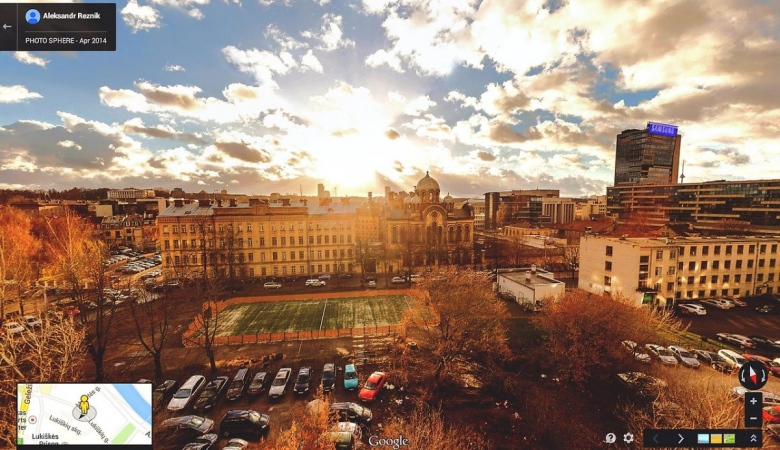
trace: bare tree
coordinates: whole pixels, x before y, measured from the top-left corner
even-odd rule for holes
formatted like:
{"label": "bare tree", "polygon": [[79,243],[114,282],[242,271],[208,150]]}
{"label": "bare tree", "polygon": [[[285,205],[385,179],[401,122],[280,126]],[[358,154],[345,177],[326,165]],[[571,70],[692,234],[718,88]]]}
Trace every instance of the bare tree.
{"label": "bare tree", "polygon": [[41,246],[40,241],[32,233],[31,219],[23,211],[7,206],[0,206],[0,319],[4,319],[6,315],[6,304],[16,296],[18,300],[19,312],[25,315],[25,305],[23,292],[28,289],[34,277],[36,256]]}
{"label": "bare tree", "polygon": [[416,406],[410,414],[399,415],[391,419],[384,427],[383,433],[388,436],[402,436],[407,439],[408,448],[434,450],[446,450],[455,448],[476,450],[493,448],[488,440],[467,425],[459,424],[446,424],[442,416],[441,407],[435,408],[422,404]]}
{"label": "bare tree", "polygon": [[37,333],[26,333],[19,337],[10,337],[0,342],[0,398],[4,399],[0,408],[0,447],[11,448],[16,446],[17,402],[13,400],[17,395],[17,382],[32,383],[73,382],[82,380],[83,354],[83,332],[73,320],[66,318],[60,321],[52,321],[45,319],[41,331]]}
{"label": "bare tree", "polygon": [[161,295],[151,293],[143,289],[138,289],[136,298],[132,299],[129,308],[135,327],[136,338],[140,344],[153,359],[155,368],[155,381],[160,382],[163,376],[162,365],[162,353],[167,339],[170,335],[172,321],[175,315],[175,309],[178,305],[177,296],[172,292],[167,292]]}
{"label": "bare tree", "polygon": [[576,278],[576,273],[579,267],[580,259],[580,249],[579,245],[567,245],[564,250],[564,260],[567,266],[571,270],[572,278]]}

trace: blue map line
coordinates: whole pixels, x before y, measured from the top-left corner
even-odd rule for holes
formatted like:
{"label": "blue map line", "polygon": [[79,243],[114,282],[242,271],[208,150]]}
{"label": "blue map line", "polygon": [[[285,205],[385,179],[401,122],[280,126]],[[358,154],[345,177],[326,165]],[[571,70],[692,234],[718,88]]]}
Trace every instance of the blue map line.
{"label": "blue map line", "polygon": [[132,384],[112,384],[115,388],[128,404],[135,412],[138,416],[144,419],[147,423],[152,424],[152,409],[151,404],[144,399]]}

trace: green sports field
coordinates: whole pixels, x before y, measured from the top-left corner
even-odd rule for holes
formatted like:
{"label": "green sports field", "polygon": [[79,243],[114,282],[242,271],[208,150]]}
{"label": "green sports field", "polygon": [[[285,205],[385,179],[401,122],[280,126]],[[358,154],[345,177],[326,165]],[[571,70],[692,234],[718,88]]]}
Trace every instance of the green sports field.
{"label": "green sports field", "polygon": [[401,322],[405,310],[410,307],[413,298],[403,295],[381,295],[370,297],[338,298],[311,300],[297,300],[293,301],[245,303],[230,305],[219,313],[217,336],[234,336],[250,334],[353,328],[393,325]]}

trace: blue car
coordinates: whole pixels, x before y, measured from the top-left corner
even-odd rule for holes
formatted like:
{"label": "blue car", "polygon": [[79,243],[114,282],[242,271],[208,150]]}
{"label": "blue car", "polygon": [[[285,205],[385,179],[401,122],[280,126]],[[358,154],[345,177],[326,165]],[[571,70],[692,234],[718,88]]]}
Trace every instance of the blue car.
{"label": "blue car", "polygon": [[348,364],[345,366],[344,377],[344,388],[350,390],[358,388],[358,375],[354,364]]}

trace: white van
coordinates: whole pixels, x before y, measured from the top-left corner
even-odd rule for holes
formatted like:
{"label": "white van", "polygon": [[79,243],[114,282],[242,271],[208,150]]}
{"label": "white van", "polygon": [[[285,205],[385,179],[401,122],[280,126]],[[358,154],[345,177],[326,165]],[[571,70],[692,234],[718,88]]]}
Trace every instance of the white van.
{"label": "white van", "polygon": [[170,411],[179,411],[186,408],[200,393],[205,384],[206,380],[204,376],[200,375],[193,375],[184,383],[174,395],[166,408]]}

